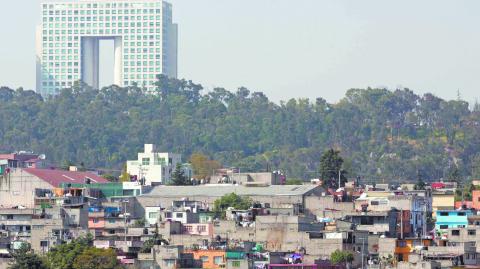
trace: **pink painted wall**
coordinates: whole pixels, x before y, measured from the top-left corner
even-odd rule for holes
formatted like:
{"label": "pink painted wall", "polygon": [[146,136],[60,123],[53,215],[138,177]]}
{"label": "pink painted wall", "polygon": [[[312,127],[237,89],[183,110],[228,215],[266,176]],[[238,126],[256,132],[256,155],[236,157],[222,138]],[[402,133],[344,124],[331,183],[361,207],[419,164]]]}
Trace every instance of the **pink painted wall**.
{"label": "pink painted wall", "polygon": [[[89,218],[88,223],[88,228],[91,229],[104,228],[105,226],[105,219],[101,218]],[[97,219],[98,221],[96,224],[94,221],[94,219]]]}
{"label": "pink painted wall", "polygon": [[210,236],[213,235],[213,224],[209,223],[208,224],[202,223],[195,223],[193,224],[184,224],[183,227],[183,234],[194,235]]}

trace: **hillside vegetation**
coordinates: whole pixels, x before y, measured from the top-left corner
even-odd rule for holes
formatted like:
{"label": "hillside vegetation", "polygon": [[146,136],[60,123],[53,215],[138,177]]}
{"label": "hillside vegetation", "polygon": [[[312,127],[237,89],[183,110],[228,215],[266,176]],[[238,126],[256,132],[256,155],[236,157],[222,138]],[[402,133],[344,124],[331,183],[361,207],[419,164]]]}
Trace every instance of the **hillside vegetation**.
{"label": "hillside vegetation", "polygon": [[320,97],[315,100],[294,99],[274,104],[262,92],[252,92],[243,87],[234,92],[221,88],[216,88],[209,92],[203,92],[201,85],[185,80],[168,79],[162,76],[158,80],[157,93],[147,94],[137,87],[120,88],[115,86],[96,91],[82,84],[63,90],[56,96],[45,99],[32,91],[16,90],[0,87],[0,151],[29,150],[46,154],[49,161],[57,165],[69,161],[91,167],[120,169],[125,160],[135,158],[137,152],[142,150],[144,143],[156,143],[161,150],[179,152],[188,158],[192,153],[200,152],[225,165],[240,167],[242,171],[260,171],[268,168],[284,170],[290,178],[317,178],[321,153],[330,148],[340,150],[350,177],[360,176],[366,180],[406,180],[415,181],[419,178],[430,180],[455,175],[463,178],[480,176],[480,131],[480,110],[476,104],[471,111],[467,102],[460,100],[443,100],[431,94],[420,96],[408,89],[391,91],[384,89],[350,89],[338,104],[330,104]]}

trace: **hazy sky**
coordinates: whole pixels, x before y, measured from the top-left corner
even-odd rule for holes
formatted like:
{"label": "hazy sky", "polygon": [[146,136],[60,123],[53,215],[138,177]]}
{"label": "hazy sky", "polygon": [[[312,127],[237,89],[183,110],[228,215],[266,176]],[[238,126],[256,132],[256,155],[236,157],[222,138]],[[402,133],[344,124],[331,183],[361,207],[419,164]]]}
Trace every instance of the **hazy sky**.
{"label": "hazy sky", "polygon": [[[206,88],[221,86],[231,90],[243,85],[252,90],[265,92],[273,101],[283,100],[293,97],[322,97],[333,102],[338,101],[347,89],[379,86],[391,88],[408,87],[418,93],[432,92],[444,98],[456,98],[458,89],[464,99],[474,102],[480,95],[480,1],[405,0],[401,1],[370,0],[332,1],[308,0],[173,0],[174,21],[179,24],[179,77],[199,82]],[[33,89],[35,82],[34,27],[39,21],[39,0],[0,0],[0,85]]]}

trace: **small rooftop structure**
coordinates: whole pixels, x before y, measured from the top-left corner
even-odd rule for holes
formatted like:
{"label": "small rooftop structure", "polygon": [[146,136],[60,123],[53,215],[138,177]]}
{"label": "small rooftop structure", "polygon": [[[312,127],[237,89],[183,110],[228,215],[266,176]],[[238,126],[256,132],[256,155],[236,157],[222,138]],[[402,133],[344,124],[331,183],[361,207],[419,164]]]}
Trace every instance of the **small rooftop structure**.
{"label": "small rooftop structure", "polygon": [[0,174],[4,173],[6,169],[13,168],[43,168],[45,165],[45,155],[41,154],[36,154],[32,152],[22,151],[13,153],[5,154],[0,154]]}

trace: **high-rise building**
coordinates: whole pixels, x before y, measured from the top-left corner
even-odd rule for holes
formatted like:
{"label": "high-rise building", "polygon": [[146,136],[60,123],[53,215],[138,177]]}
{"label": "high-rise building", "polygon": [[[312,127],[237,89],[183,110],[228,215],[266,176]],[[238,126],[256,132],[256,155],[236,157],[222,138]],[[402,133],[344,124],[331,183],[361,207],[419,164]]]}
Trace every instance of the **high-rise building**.
{"label": "high-rise building", "polygon": [[114,84],[121,86],[130,86],[136,84],[149,90],[153,90],[157,74],[164,74],[170,77],[177,77],[177,25],[172,23],[172,9],[171,4],[161,0],[82,0],[65,2],[46,2],[41,4],[42,21],[37,30],[37,91],[44,95],[56,94],[60,89],[72,86],[75,82],[80,80],[95,88],[99,88],[99,41],[105,39],[114,40],[114,63],[112,67],[114,71]]}

